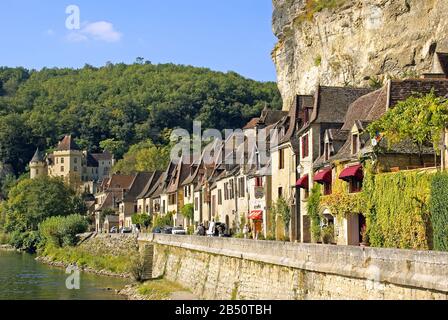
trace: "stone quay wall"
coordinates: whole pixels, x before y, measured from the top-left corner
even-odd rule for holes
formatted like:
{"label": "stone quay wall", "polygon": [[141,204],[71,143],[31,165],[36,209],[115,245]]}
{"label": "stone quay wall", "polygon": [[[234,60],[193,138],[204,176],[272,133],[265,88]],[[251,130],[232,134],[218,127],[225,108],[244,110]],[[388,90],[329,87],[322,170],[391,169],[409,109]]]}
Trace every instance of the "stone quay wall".
{"label": "stone quay wall", "polygon": [[153,246],[153,255],[145,258],[152,260],[152,277],[162,277],[180,283],[202,299],[231,300],[297,300],[320,299],[354,299],[358,300],[373,299],[448,299],[448,253],[403,250],[305,244],[218,238],[160,235],[139,235],[139,245]]}

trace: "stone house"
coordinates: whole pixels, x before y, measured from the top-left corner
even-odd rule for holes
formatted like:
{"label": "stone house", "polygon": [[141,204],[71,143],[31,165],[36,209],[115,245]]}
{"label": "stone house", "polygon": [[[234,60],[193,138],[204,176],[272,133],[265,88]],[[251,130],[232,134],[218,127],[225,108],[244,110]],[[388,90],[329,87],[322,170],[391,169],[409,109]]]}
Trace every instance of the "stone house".
{"label": "stone house", "polygon": [[[437,166],[434,157],[434,151],[432,146],[427,146],[420,152],[415,145],[408,140],[389,147],[386,139],[372,139],[366,131],[367,126],[373,121],[381,117],[389,108],[393,108],[398,102],[406,99],[415,93],[425,94],[433,90],[439,95],[448,95],[448,81],[436,78],[430,79],[427,74],[426,79],[397,80],[389,81],[385,87],[361,97],[350,105],[346,115],[344,125],[339,129],[330,129],[325,131],[324,151],[314,163],[313,168],[314,172],[313,179],[310,183],[318,183],[322,185],[324,197],[334,193],[335,186],[341,181],[345,181],[345,193],[355,194],[361,191],[364,174],[363,164],[368,160],[373,161],[376,171],[387,172]],[[361,241],[361,230],[365,222],[362,212],[354,213],[346,217],[333,217],[327,207],[324,213],[329,220],[333,220],[335,228],[336,243],[344,245],[358,245]],[[345,137],[345,142],[341,144],[342,137]]]}
{"label": "stone house", "polygon": [[[119,202],[123,199],[125,193],[128,192],[135,178],[135,175],[113,175],[109,178],[104,179],[101,185],[99,186],[98,191],[95,195],[95,228],[96,232],[100,233],[104,232],[108,233],[113,225],[118,227]],[[107,211],[113,212],[116,214],[103,215]],[[109,225],[105,223],[109,221]]]}
{"label": "stone house", "polygon": [[137,198],[142,192],[147,184],[148,180],[152,177],[153,173],[146,172],[142,172],[136,174],[128,191],[124,193],[123,198],[119,202],[119,226],[129,228],[133,227],[132,220],[132,216],[138,213],[138,202]]}
{"label": "stone house", "polygon": [[137,196],[137,204],[138,208],[137,209],[138,213],[142,214],[146,214],[151,216],[155,213],[153,211],[154,207],[151,201],[151,194],[153,194],[154,189],[160,181],[160,178],[164,172],[160,171],[153,172],[146,185],[142,191],[140,195]]}
{"label": "stone house", "polygon": [[299,200],[300,206],[296,212],[298,225],[296,229],[300,229],[300,241],[305,242],[311,241],[311,235],[309,232],[310,221],[307,212],[308,196],[313,184],[313,164],[324,152],[325,131],[330,130],[329,133],[333,133],[343,125],[345,116],[348,108],[351,103],[360,97],[372,91],[371,89],[365,88],[339,87],[318,86],[313,96],[299,96],[297,99],[298,129],[293,133],[297,138],[300,151],[295,154],[297,161],[297,172],[298,176],[296,182],[297,191],[296,196]]}

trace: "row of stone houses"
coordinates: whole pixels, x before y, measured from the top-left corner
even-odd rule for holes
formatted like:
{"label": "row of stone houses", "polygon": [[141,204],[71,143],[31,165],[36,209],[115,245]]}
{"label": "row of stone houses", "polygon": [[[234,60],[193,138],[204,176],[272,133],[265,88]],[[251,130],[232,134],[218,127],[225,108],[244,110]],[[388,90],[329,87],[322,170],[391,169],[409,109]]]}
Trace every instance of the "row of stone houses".
{"label": "row of stone houses", "polygon": [[[372,139],[365,130],[369,124],[382,116],[388,110],[415,93],[429,93],[432,89],[439,97],[448,95],[447,54],[436,54],[433,71],[419,79],[391,80],[381,89],[318,86],[312,95],[298,95],[289,110],[279,111],[265,108],[259,118],[252,119],[241,131],[243,138],[236,133],[223,140],[216,140],[205,147],[199,160],[184,156],[177,163],[172,161],[164,172],[142,173],[132,176],[113,176],[105,182],[97,198],[97,217],[108,207],[119,213],[116,224],[122,227],[132,227],[132,214],[143,213],[153,216],[162,216],[172,212],[175,226],[208,225],[212,221],[226,223],[229,233],[241,232],[244,224],[250,224],[254,234],[287,238],[293,241],[309,242],[313,239],[310,230],[310,219],[307,212],[308,198],[314,185],[320,185],[324,196],[332,195],[337,186],[349,194],[355,194],[361,191],[364,172],[363,162],[372,160],[380,171],[385,172],[438,166],[440,159],[435,158],[432,145],[419,150],[410,142],[403,142],[390,148],[384,138]],[[324,208],[325,223],[334,225],[337,244],[356,245],[361,241],[360,232],[365,222],[361,212],[355,212],[347,218],[335,218],[328,208]],[[273,209],[279,199],[284,199],[290,209],[290,223],[287,229]],[[182,215],[182,208],[188,204],[193,206],[194,216],[191,222]],[[102,222],[97,218],[97,229],[109,230],[111,218],[104,217]],[[446,149],[443,145],[443,165],[447,160]]]}

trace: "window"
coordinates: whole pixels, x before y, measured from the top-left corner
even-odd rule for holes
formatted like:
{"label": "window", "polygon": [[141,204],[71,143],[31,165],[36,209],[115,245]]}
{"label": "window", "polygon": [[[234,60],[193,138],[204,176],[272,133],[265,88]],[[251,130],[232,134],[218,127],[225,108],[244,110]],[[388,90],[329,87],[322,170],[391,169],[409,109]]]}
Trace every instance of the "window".
{"label": "window", "polygon": [[58,164],[58,159],[60,159],[56,157],[55,160],[56,160],[56,164]]}
{"label": "window", "polygon": [[78,162],[78,158],[74,158],[74,163],[77,164]]}
{"label": "window", "polygon": [[197,211],[199,210],[199,199],[197,196],[195,199],[194,206],[194,210]]}
{"label": "window", "polygon": [[64,158],[61,158],[61,164],[64,164]]}
{"label": "window", "polygon": [[232,178],[230,181],[230,199],[234,199],[235,198],[234,181]]}
{"label": "window", "polygon": [[40,174],[39,173],[39,169],[34,170],[36,171],[36,175]]}
{"label": "window", "polygon": [[309,156],[309,137],[310,136],[306,135],[302,138],[302,158],[305,158]]}
{"label": "window", "polygon": [[65,170],[64,166],[61,166],[61,172],[64,172],[65,171],[64,168]]}
{"label": "window", "polygon": [[146,213],[149,213],[149,205],[146,205]]}
{"label": "window", "polygon": [[78,167],[76,166],[74,166],[74,171],[77,172],[78,172]]}
{"label": "window", "polygon": [[142,206],[139,206],[138,208],[138,212],[141,213],[142,211]]}
{"label": "window", "polygon": [[169,205],[175,205],[176,203],[176,194],[173,194],[169,195]]}
{"label": "window", "polygon": [[263,178],[261,177],[256,177],[255,180],[255,186],[258,187],[263,187]]}
{"label": "window", "polygon": [[354,154],[358,153],[359,145],[359,136],[357,134],[353,134],[355,135],[352,135],[352,154]]}
{"label": "window", "polygon": [[223,201],[222,200],[222,191],[220,188],[218,191],[218,205],[222,205]]}
{"label": "window", "polygon": [[166,210],[166,200],[163,200],[162,213],[167,213],[165,212]]}
{"label": "window", "polygon": [[245,179],[246,178],[242,177],[240,179],[239,177],[238,184],[238,195],[240,198],[244,198],[245,196]]}
{"label": "window", "polygon": [[362,181],[361,181],[357,179],[352,178],[351,180],[350,178],[349,189],[350,193],[357,193],[362,191]]}
{"label": "window", "polygon": [[279,150],[279,168],[280,170],[285,168],[284,149],[280,149],[282,150]]}
{"label": "window", "polygon": [[313,109],[309,108],[305,108],[304,113],[304,124],[308,124],[310,119],[311,110]]}
{"label": "window", "polygon": [[139,210],[137,205],[135,203],[134,206],[134,213],[137,213],[138,211]]}
{"label": "window", "polygon": [[280,187],[278,189],[278,198],[284,197],[283,196],[283,189],[284,188]]}
{"label": "window", "polygon": [[228,183],[224,183],[224,200],[228,200],[229,198],[229,188]]}

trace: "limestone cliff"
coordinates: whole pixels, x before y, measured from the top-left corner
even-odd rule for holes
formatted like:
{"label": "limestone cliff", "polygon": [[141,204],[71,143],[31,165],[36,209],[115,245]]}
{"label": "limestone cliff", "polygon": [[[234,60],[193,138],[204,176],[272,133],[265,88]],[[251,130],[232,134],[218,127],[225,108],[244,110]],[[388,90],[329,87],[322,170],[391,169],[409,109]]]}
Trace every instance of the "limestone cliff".
{"label": "limestone cliff", "polygon": [[313,91],[319,82],[323,85],[353,85],[357,86],[368,85],[391,77],[400,78],[422,74],[431,70],[434,53],[448,50],[448,0],[335,0],[329,1],[338,4],[311,14],[306,7],[306,0],[273,0],[274,9],[273,18],[273,30],[279,40],[272,54],[277,70],[278,82],[284,101],[284,108],[288,109],[295,94],[307,94]]}

